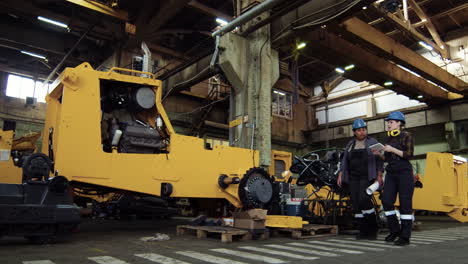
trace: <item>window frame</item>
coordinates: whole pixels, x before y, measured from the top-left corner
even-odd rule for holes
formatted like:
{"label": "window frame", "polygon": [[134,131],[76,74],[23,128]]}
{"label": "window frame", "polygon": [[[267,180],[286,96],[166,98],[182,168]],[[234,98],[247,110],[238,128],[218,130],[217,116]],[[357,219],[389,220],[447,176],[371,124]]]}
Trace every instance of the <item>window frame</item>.
{"label": "window frame", "polygon": [[[276,89],[272,89],[272,105],[271,110],[272,116],[277,116],[275,117],[283,118],[289,120],[293,120],[294,115],[293,114],[292,94],[288,92],[282,90]],[[282,103],[285,110],[288,103],[288,97],[289,99],[289,109],[290,115],[282,114],[280,112],[282,108]],[[273,97],[276,97],[277,108],[277,112],[275,113],[273,109],[273,104],[275,104],[275,98]]]}

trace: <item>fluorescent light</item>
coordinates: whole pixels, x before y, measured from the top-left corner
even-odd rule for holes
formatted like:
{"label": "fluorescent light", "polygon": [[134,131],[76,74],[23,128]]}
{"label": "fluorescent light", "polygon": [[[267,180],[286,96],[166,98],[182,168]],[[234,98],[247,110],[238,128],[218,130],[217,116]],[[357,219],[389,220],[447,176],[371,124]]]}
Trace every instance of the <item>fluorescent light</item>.
{"label": "fluorescent light", "polygon": [[301,49],[305,47],[306,47],[306,43],[304,42],[302,42],[296,45],[298,46],[295,48],[300,49]]}
{"label": "fluorescent light", "polygon": [[63,28],[68,28],[68,25],[61,22],[50,19],[40,16],[37,17],[38,20],[46,22]]}
{"label": "fluorescent light", "polygon": [[353,69],[355,66],[354,64],[350,64],[352,65],[347,65],[345,68],[346,71]]}
{"label": "fluorescent light", "polygon": [[42,55],[26,51],[21,51],[21,53],[34,57],[39,58],[45,60],[46,60],[46,57]]}
{"label": "fluorescent light", "polygon": [[401,65],[397,64],[398,67],[418,77],[421,77],[422,79],[422,76],[415,72]]}
{"label": "fluorescent light", "polygon": [[228,24],[228,21],[225,20],[221,18],[216,18],[216,20],[215,20],[220,26],[224,26]]}
{"label": "fluorescent light", "polygon": [[430,51],[434,50],[433,49],[433,47],[422,41],[417,42],[419,43],[419,45]]}
{"label": "fluorescent light", "polygon": [[282,96],[287,95],[285,93],[275,90],[274,91],[275,94],[284,95]]}
{"label": "fluorescent light", "polygon": [[419,99],[421,99],[425,96],[421,95],[418,95],[417,98]]}
{"label": "fluorescent light", "polygon": [[341,68],[337,67],[336,69],[335,67],[335,71],[338,73],[342,73],[341,74],[345,72],[346,71]]}
{"label": "fluorescent light", "polygon": [[362,7],[363,10],[366,10],[367,8],[367,6]]}
{"label": "fluorescent light", "polygon": [[389,86],[393,85],[393,82],[392,81],[388,81],[384,83],[384,86]]}
{"label": "fluorescent light", "polygon": [[428,19],[422,19],[421,22],[423,22],[423,23],[428,21],[426,20]]}

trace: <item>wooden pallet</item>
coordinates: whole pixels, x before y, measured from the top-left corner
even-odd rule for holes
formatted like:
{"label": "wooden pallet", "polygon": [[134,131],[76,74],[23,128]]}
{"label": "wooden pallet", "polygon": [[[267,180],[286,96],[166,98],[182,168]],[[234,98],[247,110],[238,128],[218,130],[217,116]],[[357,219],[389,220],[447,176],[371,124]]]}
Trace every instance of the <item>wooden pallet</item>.
{"label": "wooden pallet", "polygon": [[233,241],[233,237],[240,237],[241,240],[252,240],[252,235],[249,231],[230,227],[214,226],[198,226],[182,225],[178,225],[177,228],[177,235],[182,235],[186,234],[186,231],[190,231],[192,233],[196,234],[197,238],[202,239],[207,238],[211,233],[221,238],[221,243],[230,243]]}
{"label": "wooden pallet", "polygon": [[338,226],[334,225],[321,225],[309,224],[304,226],[301,228],[276,228],[272,229],[272,236],[278,235],[282,233],[291,233],[291,238],[296,239],[305,239],[315,237],[313,238],[328,236],[336,236],[338,233]]}

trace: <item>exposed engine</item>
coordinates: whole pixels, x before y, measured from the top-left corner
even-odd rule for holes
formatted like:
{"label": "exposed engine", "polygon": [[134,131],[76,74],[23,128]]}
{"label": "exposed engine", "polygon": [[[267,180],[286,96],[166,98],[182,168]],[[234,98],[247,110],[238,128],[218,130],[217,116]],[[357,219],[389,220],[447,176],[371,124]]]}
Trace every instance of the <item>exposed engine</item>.
{"label": "exposed engine", "polygon": [[155,120],[151,120],[149,116],[155,116],[156,109],[155,104],[156,95],[153,89],[149,87],[143,86],[129,85],[128,83],[103,81],[101,85],[101,104],[102,116],[101,120],[102,140],[103,150],[110,153],[114,148],[120,153],[139,153],[144,154],[167,153],[167,148],[169,144],[169,137],[165,130],[162,119],[158,116]]}

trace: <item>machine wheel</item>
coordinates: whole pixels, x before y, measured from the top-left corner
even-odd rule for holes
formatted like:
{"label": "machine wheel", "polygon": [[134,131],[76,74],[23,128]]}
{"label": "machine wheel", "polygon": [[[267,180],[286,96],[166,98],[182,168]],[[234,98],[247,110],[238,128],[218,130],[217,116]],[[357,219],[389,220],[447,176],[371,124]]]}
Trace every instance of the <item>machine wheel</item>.
{"label": "machine wheel", "polygon": [[21,166],[23,170],[23,182],[26,182],[30,180],[35,180],[46,181],[48,178],[51,166],[51,162],[48,156],[42,153],[35,153],[26,157]]}
{"label": "machine wheel", "polygon": [[273,188],[270,176],[264,169],[260,168],[252,168],[246,172],[240,181],[239,186],[238,193],[244,209],[261,208],[267,208],[273,197]]}

